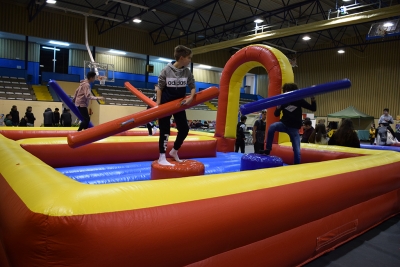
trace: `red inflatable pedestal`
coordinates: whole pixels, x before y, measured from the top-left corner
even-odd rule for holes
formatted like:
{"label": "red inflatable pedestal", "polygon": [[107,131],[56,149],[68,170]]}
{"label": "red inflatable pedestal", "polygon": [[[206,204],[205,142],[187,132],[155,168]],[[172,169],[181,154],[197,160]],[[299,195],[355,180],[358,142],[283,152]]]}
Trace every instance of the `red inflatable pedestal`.
{"label": "red inflatable pedestal", "polygon": [[198,161],[192,160],[183,160],[183,162],[177,162],[171,158],[167,158],[167,161],[174,165],[173,166],[161,165],[158,162],[158,160],[154,161],[151,166],[151,180],[161,179],[174,178],[193,176],[204,175],[205,171],[204,164]]}

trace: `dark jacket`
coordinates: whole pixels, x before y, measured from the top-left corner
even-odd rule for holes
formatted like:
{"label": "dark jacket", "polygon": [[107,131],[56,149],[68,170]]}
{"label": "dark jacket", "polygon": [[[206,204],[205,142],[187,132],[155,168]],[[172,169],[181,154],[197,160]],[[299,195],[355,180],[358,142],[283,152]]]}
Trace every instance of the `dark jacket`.
{"label": "dark jacket", "polygon": [[306,130],[304,130],[301,141],[301,143],[309,143],[309,139],[311,135],[314,130],[314,128],[312,127]]}
{"label": "dark jacket", "polygon": [[246,128],[246,124],[242,122],[238,122],[237,126],[236,141],[237,142],[243,142],[245,139],[245,133],[244,133]]}
{"label": "dark jacket", "polygon": [[283,115],[280,121],[286,126],[292,128],[300,129],[302,125],[302,108],[305,108],[312,111],[316,111],[316,102],[312,101],[310,105],[306,100],[302,99],[287,104],[281,105],[279,109],[277,108],[274,113],[275,116],[278,117],[280,116],[280,112],[282,111]]}
{"label": "dark jacket", "polygon": [[54,111],[53,114],[53,123],[55,124],[59,124],[60,122],[60,113],[58,111]]}
{"label": "dark jacket", "polygon": [[261,120],[263,119],[258,119],[254,124],[257,128],[256,130],[255,137],[257,143],[262,144],[264,143],[266,127],[266,121]]}
{"label": "dark jacket", "polygon": [[64,111],[61,116],[60,123],[62,125],[68,127],[70,127],[72,123],[72,117],[70,112],[68,112]]}
{"label": "dark jacket", "polygon": [[27,120],[24,119],[26,118],[22,118],[19,124],[20,127],[27,126]]}
{"label": "dark jacket", "polygon": [[11,109],[10,113],[12,116],[12,121],[13,125],[18,125],[19,121],[20,121],[19,116],[19,111],[15,110],[13,110]]}
{"label": "dark jacket", "polygon": [[47,108],[43,114],[44,120],[44,125],[52,125],[53,123],[53,113],[50,108]]}
{"label": "dark jacket", "polygon": [[35,115],[31,112],[28,112],[28,110],[25,114],[25,115],[27,118],[27,123],[34,124],[34,121],[37,119],[33,116]]}

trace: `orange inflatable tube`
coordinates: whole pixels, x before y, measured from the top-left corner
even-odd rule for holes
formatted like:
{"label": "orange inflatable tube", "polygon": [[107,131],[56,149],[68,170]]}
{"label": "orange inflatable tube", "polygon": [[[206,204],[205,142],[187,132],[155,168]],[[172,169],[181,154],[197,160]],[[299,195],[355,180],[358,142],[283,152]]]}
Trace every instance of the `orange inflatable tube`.
{"label": "orange inflatable tube", "polygon": [[124,84],[126,88],[139,98],[141,100],[151,107],[153,107],[157,106],[157,104],[141,92],[128,82],[125,82]]}
{"label": "orange inflatable tube", "polygon": [[216,87],[211,87],[200,92],[196,93],[191,104],[187,105],[182,105],[182,100],[185,98],[175,100],[140,112],[117,119],[83,131],[68,135],[68,143],[70,147],[75,148],[107,137],[130,129],[147,123],[156,119],[164,117],[200,104],[218,96],[220,90]]}

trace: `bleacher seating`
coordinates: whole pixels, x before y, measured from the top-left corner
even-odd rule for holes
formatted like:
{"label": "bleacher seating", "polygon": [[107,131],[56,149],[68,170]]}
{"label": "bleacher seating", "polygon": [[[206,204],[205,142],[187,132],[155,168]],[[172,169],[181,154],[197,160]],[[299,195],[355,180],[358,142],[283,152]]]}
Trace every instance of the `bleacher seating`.
{"label": "bleacher seating", "polygon": [[[105,98],[105,104],[111,105],[134,106],[148,106],[144,102],[139,99],[127,89],[123,87],[113,86],[105,85],[107,86],[96,86],[95,90],[96,89],[99,94]],[[155,92],[153,89],[138,88],[141,92],[147,96],[147,97],[152,98]],[[196,106],[190,109],[195,109],[210,110],[207,105],[203,104]]]}
{"label": "bleacher seating", "polygon": [[[245,104],[250,103],[256,100],[246,99],[241,98],[239,101],[239,106]],[[215,106],[216,107],[218,107],[218,100],[219,99],[215,98],[209,101],[209,102]]]}
{"label": "bleacher seating", "polygon": [[[105,104],[112,105],[135,106],[148,106],[144,102],[139,99],[127,89],[124,87],[105,85],[97,85],[95,88],[99,94],[105,98]],[[137,88],[144,94],[150,98],[152,98],[155,92],[154,89]],[[203,103],[204,104],[197,105],[189,109],[198,110],[211,110],[210,107]],[[240,99],[239,105],[249,103],[255,100],[244,99]],[[209,102],[216,107],[218,107],[218,98],[211,99]]]}
{"label": "bleacher seating", "polygon": [[[127,89],[123,87],[104,85],[106,86],[97,86],[96,89],[99,94],[105,98],[105,104],[112,105],[134,106],[147,106],[144,102],[139,99],[134,95]],[[143,90],[142,92],[147,95]]]}
{"label": "bleacher seating", "polygon": [[0,99],[13,100],[36,100],[36,98],[33,92],[31,87],[27,84],[25,79],[23,78],[11,77],[5,76],[1,76],[0,79]]}

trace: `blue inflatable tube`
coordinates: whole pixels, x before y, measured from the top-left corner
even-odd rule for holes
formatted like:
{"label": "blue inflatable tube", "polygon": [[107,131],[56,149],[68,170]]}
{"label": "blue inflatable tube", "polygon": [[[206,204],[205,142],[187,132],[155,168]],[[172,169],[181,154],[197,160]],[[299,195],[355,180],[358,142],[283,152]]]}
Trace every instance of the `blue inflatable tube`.
{"label": "blue inflatable tube", "polygon": [[338,90],[345,89],[351,87],[351,83],[349,79],[343,79],[343,80],[322,84],[309,87],[271,97],[246,104],[240,106],[240,111],[243,116],[250,113],[257,112],[263,109],[266,109],[280,105],[288,103],[305,98]]}
{"label": "blue inflatable tube", "polygon": [[[57,83],[56,81],[52,80],[50,80],[48,84],[57,94],[61,99],[76,116],[78,117],[82,122],[83,118],[78,109],[67,94],[64,91]],[[89,128],[94,126],[93,125],[92,122],[89,122]]]}
{"label": "blue inflatable tube", "polygon": [[[152,161],[145,161],[143,162],[122,163],[88,166],[79,166],[73,167],[55,168],[60,172],[69,177],[81,183],[92,184],[104,184],[126,182],[150,180],[151,167]],[[231,172],[236,172],[240,171],[240,160],[243,154],[239,153],[223,153],[217,152],[217,157],[209,158],[197,158],[193,159],[203,163],[205,167],[205,175]]]}
{"label": "blue inflatable tube", "polygon": [[400,147],[394,146],[388,146],[372,145],[368,145],[362,144],[361,143],[360,148],[366,149],[383,150],[388,150],[393,151],[400,152]]}

